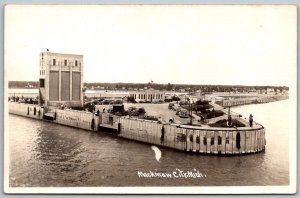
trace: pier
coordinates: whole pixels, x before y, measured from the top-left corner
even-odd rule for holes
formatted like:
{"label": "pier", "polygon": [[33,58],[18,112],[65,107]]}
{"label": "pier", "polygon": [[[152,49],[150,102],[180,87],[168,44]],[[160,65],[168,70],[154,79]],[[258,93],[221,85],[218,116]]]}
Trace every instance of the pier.
{"label": "pier", "polygon": [[246,105],[251,104],[255,104],[273,102],[283,100],[285,100],[289,98],[289,96],[287,95],[274,95],[272,96],[254,97],[246,98],[228,99],[229,100],[216,101],[216,105],[217,104],[223,107],[236,106]]}
{"label": "pier", "polygon": [[84,129],[90,131],[108,131],[119,137],[155,145],[182,151],[195,153],[233,155],[259,152],[264,150],[266,145],[265,134],[265,128],[256,122],[253,126],[224,128],[220,127],[211,127],[207,125],[199,126],[179,124],[171,124],[167,122],[162,122],[126,117],[121,117],[106,113],[95,114],[90,112],[72,110],[50,109],[44,108],[37,105],[21,104],[9,102],[9,113],[36,119],[45,120],[45,115],[53,115],[52,122],[58,124]]}

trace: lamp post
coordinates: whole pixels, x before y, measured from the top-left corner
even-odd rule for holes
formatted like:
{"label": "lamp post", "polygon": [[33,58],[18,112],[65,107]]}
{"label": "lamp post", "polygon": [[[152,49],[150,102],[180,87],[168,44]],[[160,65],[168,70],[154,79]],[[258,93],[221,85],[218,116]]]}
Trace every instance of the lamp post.
{"label": "lamp post", "polygon": [[229,118],[230,116],[231,118],[230,111],[231,103],[229,101],[228,106],[228,120]]}
{"label": "lamp post", "polygon": [[191,104],[190,109],[190,120],[192,126],[193,124],[193,120],[192,111],[192,107],[194,102],[191,103],[190,101],[190,106]]}
{"label": "lamp post", "polygon": [[232,126],[232,119],[230,114],[230,110],[231,104],[229,101],[228,106],[228,126]]}
{"label": "lamp post", "polygon": [[190,122],[191,126],[193,123],[192,110],[193,101],[192,103],[190,98],[188,98],[189,104],[189,110]]}

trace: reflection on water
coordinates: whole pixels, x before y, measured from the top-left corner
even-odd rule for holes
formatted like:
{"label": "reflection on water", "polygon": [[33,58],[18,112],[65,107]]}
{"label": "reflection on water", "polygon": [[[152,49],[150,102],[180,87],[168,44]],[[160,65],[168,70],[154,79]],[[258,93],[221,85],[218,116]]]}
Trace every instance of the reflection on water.
{"label": "reflection on water", "polygon": [[[246,116],[253,113],[255,121],[263,124],[266,128],[267,147],[265,152],[252,155],[236,156],[231,157],[193,154],[189,154],[169,149],[160,148],[162,156],[159,162],[155,159],[154,152],[149,145],[123,139],[104,133],[96,133],[83,130],[35,120],[9,114],[10,182],[10,186],[126,186],[203,186],[240,185],[285,185],[289,184],[288,141],[288,100],[272,103],[232,108],[237,112]],[[184,171],[196,170],[207,176],[199,178],[147,178],[138,176],[138,171],[147,172],[173,173],[177,169]],[[280,112],[285,117],[271,116],[267,111],[275,114]]]}

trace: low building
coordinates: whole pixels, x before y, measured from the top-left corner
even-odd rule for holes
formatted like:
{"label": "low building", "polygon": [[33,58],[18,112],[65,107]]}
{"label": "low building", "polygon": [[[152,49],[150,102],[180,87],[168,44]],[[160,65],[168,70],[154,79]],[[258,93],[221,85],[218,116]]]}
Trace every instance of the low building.
{"label": "low building", "polygon": [[125,98],[129,97],[129,93],[125,91],[109,91],[93,90],[86,90],[85,95],[88,98],[101,98],[105,99],[122,100]]}
{"label": "low building", "polygon": [[130,97],[134,98],[136,102],[153,102],[164,101],[165,99],[165,92],[157,90],[145,90],[141,91],[129,91]]}

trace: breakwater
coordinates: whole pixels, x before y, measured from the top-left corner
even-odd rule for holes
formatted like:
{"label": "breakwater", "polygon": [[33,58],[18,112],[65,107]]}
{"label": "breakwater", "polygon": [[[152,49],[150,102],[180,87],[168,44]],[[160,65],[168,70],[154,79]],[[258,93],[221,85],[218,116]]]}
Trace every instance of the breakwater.
{"label": "breakwater", "polygon": [[255,128],[248,127],[234,128],[205,128],[185,125],[165,124],[160,124],[153,121],[124,118],[120,118],[121,128],[119,136],[138,141],[162,146],[179,150],[200,153],[225,154],[233,154],[252,153],[264,150],[265,148],[265,130],[263,126],[257,124]]}
{"label": "breakwater", "polygon": [[251,104],[255,104],[264,103],[273,102],[277,101],[284,100],[288,99],[290,97],[287,95],[276,95],[272,96],[258,97],[244,98],[234,99],[218,101],[215,103],[223,107],[236,106]]}
{"label": "breakwater", "polygon": [[213,154],[236,154],[253,153],[261,151],[265,149],[266,140],[265,139],[265,130],[263,126],[259,124],[255,124],[251,127],[224,128],[183,125],[164,123],[160,123],[156,121],[125,117],[119,117],[106,113],[99,114],[99,115],[88,112],[71,110],[67,110],[53,109],[51,110],[34,105],[13,103],[9,103],[9,113],[37,119],[44,119],[47,114],[51,113],[53,116],[52,122],[55,123],[91,131],[99,131],[101,128],[113,130],[117,136],[124,138],[174,149],[189,152]]}

